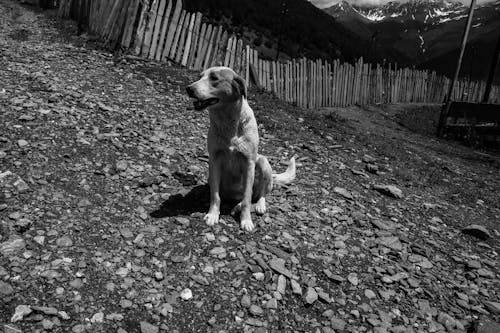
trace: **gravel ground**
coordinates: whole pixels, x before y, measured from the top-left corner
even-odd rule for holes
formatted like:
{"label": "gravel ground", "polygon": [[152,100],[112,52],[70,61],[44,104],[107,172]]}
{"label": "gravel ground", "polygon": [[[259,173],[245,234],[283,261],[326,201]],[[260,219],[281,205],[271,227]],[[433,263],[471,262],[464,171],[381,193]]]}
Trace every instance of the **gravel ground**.
{"label": "gravel ground", "polygon": [[267,94],[251,90],[250,101],[260,125],[261,149],[277,171],[283,171],[290,156],[298,156],[298,179],[292,186],[273,190],[267,215],[253,218],[258,225],[254,233],[244,233],[227,211],[217,227],[207,227],[201,220],[208,205],[206,136],[208,123],[207,114],[193,110],[183,88],[197,75],[171,65],[144,62],[110,54],[96,48],[86,36],[74,37],[74,25],[54,21],[49,13],[41,13],[10,0],[0,1],[0,323],[5,332],[373,332],[500,332],[500,274],[499,270],[500,168],[499,157],[408,131],[386,114],[387,108],[353,108],[307,111],[281,102]]}

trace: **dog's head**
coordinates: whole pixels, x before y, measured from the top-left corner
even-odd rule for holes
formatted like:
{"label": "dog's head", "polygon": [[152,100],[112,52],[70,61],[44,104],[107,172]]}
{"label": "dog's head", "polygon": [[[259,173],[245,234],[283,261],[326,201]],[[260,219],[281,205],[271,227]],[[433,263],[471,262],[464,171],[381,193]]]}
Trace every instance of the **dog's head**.
{"label": "dog's head", "polygon": [[212,67],[201,73],[201,78],[197,81],[193,83],[186,88],[188,96],[194,99],[194,106],[195,110],[200,110],[218,105],[219,104],[232,103],[242,98],[246,98],[247,94],[245,81],[231,69],[227,67]]}

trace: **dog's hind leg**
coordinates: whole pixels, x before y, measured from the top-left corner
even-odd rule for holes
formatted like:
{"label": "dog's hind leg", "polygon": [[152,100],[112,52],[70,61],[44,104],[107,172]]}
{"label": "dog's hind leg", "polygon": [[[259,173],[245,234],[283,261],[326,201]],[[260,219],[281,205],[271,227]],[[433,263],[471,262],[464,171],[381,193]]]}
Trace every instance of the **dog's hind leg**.
{"label": "dog's hind leg", "polygon": [[272,189],[273,183],[272,173],[272,169],[266,157],[261,155],[258,155],[256,163],[255,173],[255,177],[253,189],[253,202],[255,202],[255,212],[259,215],[265,214],[266,210],[266,202],[265,197]]}

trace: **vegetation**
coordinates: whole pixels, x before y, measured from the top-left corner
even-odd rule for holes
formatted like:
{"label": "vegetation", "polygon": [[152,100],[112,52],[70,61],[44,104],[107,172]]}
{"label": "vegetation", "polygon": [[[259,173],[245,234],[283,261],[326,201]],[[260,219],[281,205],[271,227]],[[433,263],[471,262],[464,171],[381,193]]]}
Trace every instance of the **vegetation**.
{"label": "vegetation", "polygon": [[338,59],[350,62],[361,56],[372,61],[391,57],[382,51],[378,54],[369,53],[370,42],[354,35],[331,17],[305,0],[283,0],[279,1],[257,0],[236,1],[232,0],[185,0],[185,6],[190,11],[200,11],[212,21],[223,25],[246,39],[254,45],[274,45],[274,52],[266,54],[268,58],[275,58],[279,47],[280,56],[299,57],[305,56],[309,58]]}

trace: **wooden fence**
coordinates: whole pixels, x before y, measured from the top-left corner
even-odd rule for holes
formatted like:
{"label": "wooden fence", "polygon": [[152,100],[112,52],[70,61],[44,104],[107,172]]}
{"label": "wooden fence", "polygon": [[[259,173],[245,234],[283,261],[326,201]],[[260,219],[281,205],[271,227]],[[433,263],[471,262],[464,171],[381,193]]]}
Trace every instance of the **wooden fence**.
{"label": "wooden fence", "polygon": [[[280,99],[308,108],[386,103],[442,103],[451,80],[434,72],[405,68],[397,68],[393,65],[366,64],[361,58],[353,65],[336,60],[332,63],[322,60],[295,59],[287,62],[271,61],[260,58],[258,52],[235,35],[231,35],[220,26],[209,24],[200,13],[190,13],[182,9],[182,0],[59,0],[59,17],[72,18],[86,25],[90,33],[98,36],[111,47],[129,49],[138,56],[159,61],[171,61],[194,70],[201,70],[214,65],[222,65],[231,67],[249,82],[253,81],[267,91],[272,92]],[[458,80],[455,85],[453,99],[457,101],[479,102],[484,94],[485,83],[480,81]],[[489,103],[500,103],[500,86],[493,86]]]}

